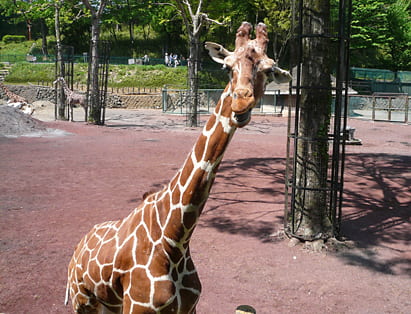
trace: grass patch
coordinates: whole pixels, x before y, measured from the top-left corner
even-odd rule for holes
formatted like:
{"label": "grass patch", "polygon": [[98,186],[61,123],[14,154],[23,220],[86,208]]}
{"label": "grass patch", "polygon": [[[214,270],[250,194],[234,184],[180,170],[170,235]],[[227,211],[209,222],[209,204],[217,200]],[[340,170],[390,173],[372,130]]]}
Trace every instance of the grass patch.
{"label": "grass patch", "polygon": [[[172,88],[183,88],[187,86],[187,66],[181,66],[174,68],[160,64],[158,65],[109,65],[108,87],[134,87],[161,88],[166,85]],[[13,43],[5,44],[0,41],[0,61],[10,61],[14,64],[5,80],[9,83],[22,84],[44,82],[52,83],[55,79],[55,63],[27,63],[26,56],[32,49],[32,53],[40,52],[41,42],[39,41],[28,41],[20,43]],[[199,73],[200,88],[224,88],[227,81],[227,75],[222,71],[213,68]],[[87,76],[88,64],[84,63],[76,63],[74,66],[74,82],[82,84],[87,84]],[[8,57],[12,55],[18,56],[19,59],[13,60]],[[7,56],[8,60],[2,60],[2,56]]]}
{"label": "grass patch", "polygon": [[29,53],[30,49],[32,46],[34,42],[32,41],[26,41],[19,43],[11,43],[5,44],[4,42],[0,41],[0,54],[3,55],[20,55],[24,56]]}
{"label": "grass patch", "polygon": [[[186,86],[187,82],[187,67],[170,68],[163,65],[148,66],[138,65],[110,65],[109,69],[108,86],[113,87],[155,87],[160,88],[165,85],[178,86]],[[55,79],[55,63],[41,63],[37,64],[33,63],[21,62],[13,65],[9,74],[6,78],[6,82],[13,83],[22,83],[53,82]],[[87,84],[87,74],[88,64],[74,64],[74,81],[83,84]]]}

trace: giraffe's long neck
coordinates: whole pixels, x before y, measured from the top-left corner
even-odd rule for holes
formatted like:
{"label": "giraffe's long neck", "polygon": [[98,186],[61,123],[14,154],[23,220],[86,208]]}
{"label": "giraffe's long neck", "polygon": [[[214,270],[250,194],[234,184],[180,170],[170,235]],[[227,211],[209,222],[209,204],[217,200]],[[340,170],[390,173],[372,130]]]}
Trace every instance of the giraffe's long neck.
{"label": "giraffe's long neck", "polygon": [[69,89],[70,88],[66,85],[68,84],[64,81],[66,80],[62,80],[62,84],[63,86],[64,92],[68,98],[73,92]]}
{"label": "giraffe's long neck", "polygon": [[174,179],[170,183],[171,188],[178,187],[182,192],[182,205],[191,205],[199,208],[200,212],[207,199],[219,165],[223,157],[225,151],[236,129],[230,122],[231,106],[231,93],[228,85],[218,103],[215,110],[207,122],[202,132],[182,167]]}
{"label": "giraffe's long neck", "polygon": [[208,197],[212,185],[219,165],[223,157],[223,155],[236,129],[236,127],[230,122],[231,110],[231,86],[229,84],[223,93],[213,113],[207,122],[202,132],[182,167],[177,173],[164,190],[152,195],[145,200],[146,204],[150,203],[155,210],[153,213],[153,221],[156,220],[164,229],[164,235],[166,239],[172,247],[178,247],[184,250],[188,245],[189,240]]}

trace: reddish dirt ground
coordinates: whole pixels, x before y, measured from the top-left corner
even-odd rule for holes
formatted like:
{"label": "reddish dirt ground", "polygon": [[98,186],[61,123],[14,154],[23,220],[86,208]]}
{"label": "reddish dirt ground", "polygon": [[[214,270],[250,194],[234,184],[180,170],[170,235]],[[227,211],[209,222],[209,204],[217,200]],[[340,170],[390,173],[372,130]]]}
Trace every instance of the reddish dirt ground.
{"label": "reddish dirt ground", "polygon": [[[313,253],[300,246],[288,247],[288,241],[272,235],[282,229],[283,218],[286,129],[287,118],[255,115],[249,127],[237,131],[223,161],[209,200],[191,241],[192,255],[202,281],[203,291],[198,307],[198,313],[232,314],[239,304],[250,304],[260,313],[411,313],[411,231],[410,227],[411,173],[411,129],[409,125],[353,120],[348,124],[356,128],[355,136],[362,140],[363,146],[347,146],[347,154],[342,233],[357,244],[355,248],[332,252]],[[181,127],[181,117],[164,115],[153,111],[132,111],[134,120],[122,119],[126,111],[119,110],[103,127],[67,122],[47,122],[47,127],[68,131],[71,135],[56,137],[38,137],[0,138],[0,313],[72,313],[70,306],[63,306],[66,283],[66,269],[75,245],[94,224],[123,217],[136,206],[144,193],[167,182],[178,169],[193,145],[200,130]]]}

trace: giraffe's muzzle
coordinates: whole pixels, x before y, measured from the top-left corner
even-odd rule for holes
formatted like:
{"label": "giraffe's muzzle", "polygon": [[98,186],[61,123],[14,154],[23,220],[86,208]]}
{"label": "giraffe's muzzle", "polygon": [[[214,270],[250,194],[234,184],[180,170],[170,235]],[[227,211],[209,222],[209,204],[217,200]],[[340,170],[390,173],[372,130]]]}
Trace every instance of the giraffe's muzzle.
{"label": "giraffe's muzzle", "polygon": [[247,88],[239,88],[234,90],[233,95],[233,101],[231,107],[233,112],[232,117],[234,124],[238,127],[242,127],[249,123],[251,116],[251,110],[255,105],[256,101],[253,93],[251,89]]}
{"label": "giraffe's muzzle", "polygon": [[243,127],[248,124],[251,118],[251,114],[252,108],[251,108],[244,113],[238,114],[234,112],[232,114],[232,120],[237,127]]}

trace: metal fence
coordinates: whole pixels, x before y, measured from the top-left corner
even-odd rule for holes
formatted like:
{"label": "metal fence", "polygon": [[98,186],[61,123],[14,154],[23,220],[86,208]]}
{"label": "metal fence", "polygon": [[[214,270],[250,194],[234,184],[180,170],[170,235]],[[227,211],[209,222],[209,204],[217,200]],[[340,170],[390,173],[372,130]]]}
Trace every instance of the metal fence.
{"label": "metal fence", "polygon": [[[189,91],[186,89],[182,89],[164,88],[162,91],[162,106],[163,112],[177,114],[187,114],[189,109]],[[208,114],[212,112],[220,99],[223,89],[200,89],[198,94],[199,100],[199,105],[198,112],[201,114]],[[269,95],[265,95],[257,104],[254,110],[256,112],[266,114],[281,114],[284,108],[278,100],[280,94],[272,93]]]}
{"label": "metal fence", "polygon": [[376,121],[383,121],[396,122],[409,123],[410,111],[410,97],[406,94],[394,94],[376,93],[372,95],[350,95],[348,98],[348,116],[351,118],[358,118]]}
{"label": "metal fence", "polygon": [[399,71],[395,72],[390,70],[378,69],[360,68],[352,67],[350,70],[350,87],[363,94],[384,93],[406,93],[411,96],[411,71]]}
{"label": "metal fence", "polygon": [[[40,55],[33,55],[29,54],[25,55],[13,54],[0,54],[0,62],[6,62],[15,63],[19,62],[44,63],[55,63],[55,56],[53,55],[48,56]],[[110,64],[122,64],[126,65],[130,64],[147,65],[153,65],[164,64],[164,59],[160,58],[150,58],[147,62],[143,62],[143,58],[137,58],[118,56],[110,56],[109,61]],[[88,63],[89,60],[87,52],[86,54],[76,55],[73,56],[74,63]],[[187,61],[182,60],[179,65],[187,65]]]}
{"label": "metal fence", "polygon": [[[179,114],[186,114],[189,108],[189,91],[186,89],[170,89],[164,88],[162,91],[162,106],[163,112]],[[222,89],[202,89],[198,91],[199,103],[198,101],[199,106],[198,111],[201,113],[210,113],[212,108],[214,108],[220,98],[223,91]]]}

